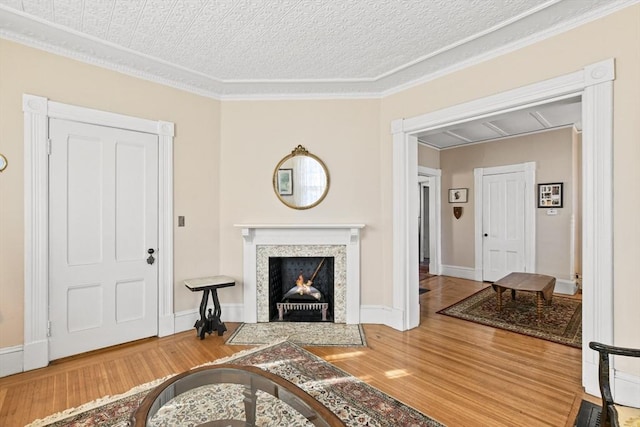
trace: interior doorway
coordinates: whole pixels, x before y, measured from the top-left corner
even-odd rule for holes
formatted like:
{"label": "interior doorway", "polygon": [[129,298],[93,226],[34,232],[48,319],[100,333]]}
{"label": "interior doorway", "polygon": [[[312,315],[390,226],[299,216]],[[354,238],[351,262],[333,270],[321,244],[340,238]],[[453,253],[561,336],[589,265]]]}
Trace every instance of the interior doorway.
{"label": "interior doorway", "polygon": [[419,182],[418,186],[419,196],[419,202],[420,210],[418,219],[419,223],[419,261],[422,272],[423,267],[428,272],[430,253],[429,237],[430,233],[429,222],[429,213],[430,209],[429,200],[429,178],[425,177],[419,176]]}
{"label": "interior doorway", "polygon": [[613,137],[613,81],[615,77],[614,59],[609,59],[585,67],[568,74],[412,118],[395,120],[392,124],[394,165],[393,171],[394,237],[394,306],[404,311],[404,330],[418,326],[420,318],[414,314],[421,308],[411,292],[417,286],[412,283],[418,262],[417,225],[412,219],[417,203],[415,191],[408,191],[416,182],[418,132],[537,105],[541,105],[580,95],[582,102],[583,147],[582,186],[590,190],[583,192],[583,240],[582,244],[583,272],[583,384],[587,392],[594,395],[598,393],[598,365],[596,356],[588,350],[587,343],[592,340],[611,342],[613,334],[613,275],[612,206],[613,172],[612,159]]}
{"label": "interior doorway", "polygon": [[23,367],[24,371],[47,366],[50,360],[49,337],[49,266],[47,261],[49,256],[49,121],[53,119],[68,120],[156,135],[158,142],[158,200],[157,204],[158,218],[158,242],[157,247],[158,291],[156,323],[159,337],[174,334],[173,289],[174,284],[173,271],[173,149],[174,123],[155,121],[55,102],[43,97],[23,94],[23,107],[25,128],[24,143],[25,173],[25,233],[28,237],[25,242],[25,274]]}
{"label": "interior doorway", "polygon": [[440,240],[441,232],[440,226],[441,210],[440,191],[441,171],[433,168],[418,166],[417,188],[418,210],[418,257],[419,273],[418,280],[422,280],[425,274],[432,275],[441,275],[441,244]]}

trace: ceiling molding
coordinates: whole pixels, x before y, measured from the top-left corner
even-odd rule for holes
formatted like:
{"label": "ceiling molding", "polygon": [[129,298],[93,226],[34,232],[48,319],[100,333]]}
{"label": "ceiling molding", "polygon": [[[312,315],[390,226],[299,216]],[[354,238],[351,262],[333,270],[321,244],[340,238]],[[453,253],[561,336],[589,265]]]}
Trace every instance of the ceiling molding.
{"label": "ceiling molding", "polygon": [[479,33],[453,43],[443,48],[372,78],[318,79],[265,79],[247,80],[219,79],[166,61],[33,16],[0,4],[0,37],[66,57],[171,87],[219,100],[349,99],[362,99],[381,98],[522,48],[605,16],[636,3],[640,0],[592,0],[593,9],[583,14],[583,3],[558,0],[553,0]]}
{"label": "ceiling molding", "polygon": [[484,122],[481,124],[493,131],[502,136],[509,136],[509,133],[505,131],[496,125],[490,122]]}
{"label": "ceiling molding", "polygon": [[476,145],[501,141],[508,141],[512,139],[527,136],[569,128],[573,129],[577,132],[582,132],[581,128],[579,128],[574,124],[567,124],[546,129],[542,129],[515,134],[509,134],[507,135],[485,140],[467,143],[462,142],[459,144],[440,148],[418,138],[417,140],[419,144],[434,150],[437,151],[443,151]]}
{"label": "ceiling molding", "polygon": [[543,116],[543,114],[538,111],[534,111],[529,113],[537,122],[545,128],[549,128],[553,127],[551,123]]}
{"label": "ceiling molding", "polygon": [[[0,4],[0,37],[58,55],[128,75],[200,95],[215,98],[222,87],[221,83],[211,78],[163,61],[68,28],[20,12]],[[149,63],[157,72],[150,72],[144,70],[150,68]],[[194,84],[197,80],[202,84]],[[56,43],[51,42],[52,38]]]}
{"label": "ceiling molding", "polygon": [[556,36],[619,11],[630,6],[640,3],[640,0],[619,0],[606,5],[598,9],[572,19],[528,37],[496,48],[489,52],[472,56],[467,59],[425,75],[419,78],[411,80],[381,92],[381,97],[389,96],[403,91],[419,85],[424,84],[442,77],[451,74],[515,51]]}
{"label": "ceiling molding", "polygon": [[472,140],[464,137],[452,131],[445,131],[444,134],[446,134],[452,137],[464,142],[465,143],[469,143],[473,142]]}

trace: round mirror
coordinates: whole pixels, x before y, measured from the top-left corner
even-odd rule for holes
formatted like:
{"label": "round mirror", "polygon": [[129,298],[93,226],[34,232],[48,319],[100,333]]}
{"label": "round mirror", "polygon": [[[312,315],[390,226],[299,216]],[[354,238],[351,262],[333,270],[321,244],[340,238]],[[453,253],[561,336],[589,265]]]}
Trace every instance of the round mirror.
{"label": "round mirror", "polygon": [[295,209],[309,209],[319,204],[326,196],[329,186],[329,175],[325,164],[316,156],[310,153],[302,146],[298,145],[293,151],[279,162],[275,169],[273,177],[273,185],[275,193],[284,204]]}

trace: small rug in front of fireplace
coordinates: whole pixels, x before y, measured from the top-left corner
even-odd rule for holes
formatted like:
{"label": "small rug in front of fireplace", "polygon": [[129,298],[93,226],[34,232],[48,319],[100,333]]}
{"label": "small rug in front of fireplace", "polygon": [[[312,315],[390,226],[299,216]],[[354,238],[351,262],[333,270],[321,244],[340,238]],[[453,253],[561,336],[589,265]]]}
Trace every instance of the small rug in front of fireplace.
{"label": "small rug in front of fireplace", "polygon": [[286,338],[288,340],[302,346],[343,346],[347,347],[366,346],[366,341],[364,331],[360,325],[325,322],[270,322],[266,323],[242,323],[226,341],[226,345],[256,345],[272,343]]}

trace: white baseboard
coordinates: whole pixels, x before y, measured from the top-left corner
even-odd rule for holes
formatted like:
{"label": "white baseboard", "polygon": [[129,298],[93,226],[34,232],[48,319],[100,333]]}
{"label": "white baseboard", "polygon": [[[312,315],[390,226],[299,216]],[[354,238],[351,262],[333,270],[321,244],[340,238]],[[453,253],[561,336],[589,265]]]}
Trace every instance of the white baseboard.
{"label": "white baseboard", "polygon": [[578,288],[575,282],[576,281],[561,279],[557,279],[555,284],[554,293],[561,294],[573,295],[577,292]]}
{"label": "white baseboard", "polygon": [[234,304],[221,304],[221,320],[224,322],[244,322],[244,307],[243,303],[238,303]]}
{"label": "white baseboard", "polygon": [[175,332],[175,317],[174,313],[169,315],[160,317],[158,327],[158,336],[161,337],[173,335]]}
{"label": "white baseboard", "polygon": [[[482,271],[467,267],[447,265],[442,265],[441,274],[443,275],[477,281],[482,281]],[[554,293],[562,294],[573,295],[578,291],[578,287],[574,280],[557,279],[555,284]]]}
{"label": "white baseboard", "polygon": [[[615,402],[625,406],[636,407],[640,407],[640,376],[635,375],[617,370],[614,370],[610,378],[612,390]],[[591,374],[595,381],[585,385],[585,392],[597,398],[601,398],[598,382],[597,384],[598,372],[598,366],[597,362],[586,366],[594,373]],[[583,378],[587,377],[583,369]]]}
{"label": "white baseboard", "polygon": [[615,402],[623,405],[637,408],[640,407],[640,377],[628,373],[617,371],[615,371],[613,377],[613,394],[615,398]]}
{"label": "white baseboard", "polygon": [[19,346],[7,347],[0,349],[0,378],[18,373],[23,372],[23,362],[24,354],[22,345],[17,345]]}
{"label": "white baseboard", "polygon": [[443,264],[441,267],[441,275],[449,276],[459,278],[468,279],[466,280],[482,281],[482,272],[478,271],[474,268],[457,266],[445,265]]}
{"label": "white baseboard", "polygon": [[175,333],[178,333],[193,329],[195,323],[200,317],[198,309],[191,309],[175,313],[174,323],[174,327]]}
{"label": "white baseboard", "polygon": [[[361,306],[360,311],[360,323],[381,324],[391,327],[395,329],[402,330],[402,323],[403,313],[399,310],[395,310],[386,306]],[[193,309],[176,313],[175,318],[175,329],[176,333],[186,331],[192,329],[196,320],[200,317],[198,309]],[[224,322],[244,322],[243,304],[221,304],[221,317]]]}
{"label": "white baseboard", "polygon": [[392,308],[384,306],[361,306],[360,311],[360,323],[369,324],[382,324],[398,330],[403,330],[403,313],[399,310],[395,310]]}
{"label": "white baseboard", "polygon": [[[176,313],[175,316],[174,323],[175,333],[187,331],[193,329],[196,321],[200,318],[199,309],[191,309]],[[224,322],[243,322],[244,317],[243,314],[243,304],[237,303],[239,304],[221,304],[221,320]]]}
{"label": "white baseboard", "polygon": [[23,344],[23,370],[26,371],[45,367],[49,365],[48,344],[48,340],[41,340]]}

